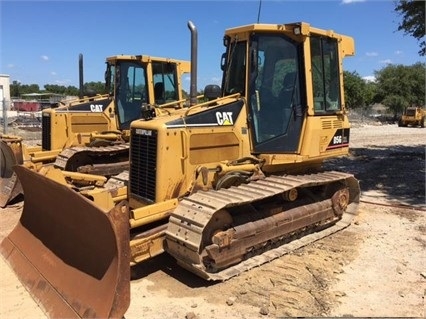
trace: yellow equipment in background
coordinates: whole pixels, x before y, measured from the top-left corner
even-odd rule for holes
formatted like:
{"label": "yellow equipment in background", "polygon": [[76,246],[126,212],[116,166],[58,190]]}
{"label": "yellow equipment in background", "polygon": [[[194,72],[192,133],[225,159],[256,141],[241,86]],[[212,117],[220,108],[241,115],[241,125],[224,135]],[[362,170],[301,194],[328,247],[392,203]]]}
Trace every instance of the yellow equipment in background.
{"label": "yellow equipment in background", "polygon": [[413,126],[419,126],[423,128],[424,128],[425,124],[426,114],[426,110],[419,106],[410,106],[412,107],[407,107],[404,111],[398,122],[398,126],[400,127]]}
{"label": "yellow equipment in background", "polygon": [[[50,163],[54,166],[67,171],[95,174],[110,177],[128,168],[128,144],[130,123],[140,117],[146,104],[170,107],[182,107],[185,100],[182,94],[182,77],[190,71],[190,61],[142,55],[119,55],[106,58],[105,82],[108,94],[85,96],[42,111],[42,138],[41,145],[29,147],[25,145],[21,137],[15,136],[1,135],[0,148],[1,152],[0,207],[4,207],[23,191],[13,169],[14,165],[21,164],[39,171],[43,165]],[[80,55],[80,74],[82,74],[82,59]]]}

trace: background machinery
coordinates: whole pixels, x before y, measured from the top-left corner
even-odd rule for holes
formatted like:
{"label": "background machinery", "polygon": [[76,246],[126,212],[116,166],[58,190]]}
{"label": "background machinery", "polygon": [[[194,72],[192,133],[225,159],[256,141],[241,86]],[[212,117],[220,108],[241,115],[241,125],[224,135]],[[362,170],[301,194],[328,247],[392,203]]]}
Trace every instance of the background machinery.
{"label": "background machinery", "polygon": [[109,93],[104,95],[94,94],[83,96],[82,87],[82,56],[80,55],[79,65],[80,75],[80,97],[76,99],[42,111],[42,145],[30,147],[24,145],[22,137],[2,135],[0,145],[2,161],[1,165],[0,194],[0,207],[4,207],[20,193],[22,189],[12,167],[18,163],[39,171],[43,165],[50,163],[59,168],[74,173],[83,172],[97,176],[86,175],[82,181],[81,175],[68,173],[67,178],[79,184],[101,183],[104,179],[99,176],[111,176],[120,172],[128,167],[128,144],[130,123],[141,116],[142,106],[147,104],[170,107],[181,107],[185,100],[182,95],[182,76],[190,71],[190,62],[188,61],[142,55],[119,55],[106,58],[105,86]]}
{"label": "background machinery", "polygon": [[[24,283],[36,298],[40,299],[50,316],[101,317],[122,317],[130,302],[130,267],[165,251],[175,257],[180,265],[201,277],[210,280],[225,280],[348,226],[357,212],[360,192],[358,181],[349,173],[321,170],[324,160],[348,154],[350,127],[344,102],[342,61],[344,57],[354,54],[354,43],[352,38],[331,31],[315,28],[306,23],[274,24],[252,24],[226,30],[223,42],[226,50],[222,57],[223,78],[221,88],[212,84],[204,89],[207,102],[196,104],[196,62],[197,33],[193,24],[188,22],[192,37],[192,58],[190,106],[159,113],[156,105],[147,105],[140,119],[130,123],[130,145],[127,199],[114,207],[100,207],[88,193],[76,193],[66,185],[21,166],[15,167],[26,193],[23,213],[17,226],[1,245],[2,252]],[[46,291],[55,292],[55,297],[46,298]],[[55,195],[52,200],[43,190]],[[69,282],[61,280],[64,276],[71,278]]]}
{"label": "background machinery", "polygon": [[407,107],[404,111],[398,122],[398,126],[400,127],[413,126],[419,126],[423,128],[425,125],[426,114],[426,110],[419,106],[410,106],[412,107]]}

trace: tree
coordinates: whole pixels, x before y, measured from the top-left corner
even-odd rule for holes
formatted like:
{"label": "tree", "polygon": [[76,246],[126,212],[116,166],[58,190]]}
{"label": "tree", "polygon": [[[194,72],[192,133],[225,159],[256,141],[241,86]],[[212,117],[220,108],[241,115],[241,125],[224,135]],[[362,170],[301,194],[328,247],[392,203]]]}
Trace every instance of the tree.
{"label": "tree", "polygon": [[366,82],[364,95],[366,103],[366,105],[371,105],[375,103],[375,99],[377,92],[377,86],[376,82],[368,81],[370,82]]}
{"label": "tree", "polygon": [[419,55],[424,56],[426,55],[425,30],[425,1],[407,0],[397,0],[395,3],[395,8],[394,10],[402,16],[402,20],[398,26],[398,31],[402,31],[406,34],[410,35],[417,39],[420,43],[420,48]]}
{"label": "tree", "polygon": [[[79,94],[79,89],[74,86],[68,86],[68,87],[57,85],[46,84],[44,87],[47,92],[61,94],[71,96],[78,96]],[[101,82],[87,82],[89,83],[84,83],[84,90],[86,94],[89,90],[93,91],[97,94],[103,94],[107,93],[105,87],[105,83]]]}
{"label": "tree", "polygon": [[356,71],[352,72],[344,71],[344,80],[345,102],[346,106],[351,109],[358,108],[363,108],[367,105],[366,92],[366,83],[360,76]]}
{"label": "tree", "polygon": [[11,85],[10,86],[10,93],[11,97],[20,97],[23,95],[21,94],[38,93],[39,91],[39,86],[36,84],[29,84],[31,85],[22,84],[17,81],[13,81]]}
{"label": "tree", "polygon": [[393,111],[395,116],[401,113],[404,109],[406,107],[413,105],[424,105],[425,101],[425,85],[424,85],[426,78],[425,74],[426,70],[426,65],[419,62],[411,66],[397,65],[389,65],[375,72],[377,87],[377,93],[376,97],[378,102],[382,103],[388,107]]}
{"label": "tree", "polygon": [[46,91],[52,93],[61,94],[65,95],[66,87],[64,86],[59,85],[45,84],[44,87]]}
{"label": "tree", "polygon": [[91,90],[97,93],[98,94],[104,94],[108,93],[106,89],[105,83],[103,82],[97,81],[99,82],[88,82],[84,84],[84,90],[85,92],[89,90]]}

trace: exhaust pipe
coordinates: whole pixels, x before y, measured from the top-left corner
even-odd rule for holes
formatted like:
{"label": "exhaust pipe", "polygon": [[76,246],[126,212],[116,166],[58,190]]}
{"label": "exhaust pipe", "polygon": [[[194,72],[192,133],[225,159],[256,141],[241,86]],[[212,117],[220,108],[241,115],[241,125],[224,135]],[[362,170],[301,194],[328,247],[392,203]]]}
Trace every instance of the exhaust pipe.
{"label": "exhaust pipe", "polygon": [[197,104],[197,57],[198,37],[198,33],[196,28],[192,21],[188,21],[188,28],[190,29],[191,33],[191,69],[190,92],[190,106]]}
{"label": "exhaust pipe", "polygon": [[79,97],[81,100],[84,96],[84,90],[83,73],[83,56],[80,52],[79,57]]}

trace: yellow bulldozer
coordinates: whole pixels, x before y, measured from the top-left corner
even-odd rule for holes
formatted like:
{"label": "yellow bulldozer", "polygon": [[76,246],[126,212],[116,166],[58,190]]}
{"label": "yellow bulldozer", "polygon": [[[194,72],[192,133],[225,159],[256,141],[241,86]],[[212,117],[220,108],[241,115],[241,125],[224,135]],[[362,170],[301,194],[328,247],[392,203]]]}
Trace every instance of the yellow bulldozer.
{"label": "yellow bulldozer", "polygon": [[[25,145],[22,137],[1,134],[0,144],[1,156],[0,207],[4,207],[22,192],[22,188],[13,169],[14,164],[22,164],[37,171],[47,164],[51,164],[68,172],[67,178],[79,183],[91,184],[94,180],[99,185],[105,178],[115,175],[128,167],[128,146],[130,122],[141,117],[142,107],[147,104],[169,107],[181,107],[185,101],[182,91],[182,76],[190,72],[190,61],[142,55],[120,55],[107,57],[105,77],[107,94],[102,95],[94,93],[83,95],[83,60],[80,54],[79,62],[80,84],[80,95],[78,99],[59,103],[58,107],[42,110],[42,132],[41,145],[30,147]],[[83,180],[80,171],[93,176],[85,175]]]}
{"label": "yellow bulldozer", "polygon": [[[354,54],[354,39],[328,30],[321,30],[303,22],[283,24],[250,24],[225,30],[223,41],[225,52],[221,59],[223,77],[221,86],[207,85],[204,91],[204,102],[196,103],[197,31],[193,23],[188,22],[191,33],[191,88],[189,105],[166,110],[149,103],[143,110],[141,119],[130,122],[128,181],[125,200],[115,205],[100,205],[96,196],[104,187],[78,190],[63,179],[64,169],[48,177],[20,165],[14,167],[26,194],[20,222],[1,244],[1,251],[20,279],[50,317],[103,318],[122,318],[130,303],[130,267],[163,252],[173,256],[182,267],[207,280],[223,281],[347,227],[357,213],[360,191],[358,180],[348,172],[324,171],[321,166],[325,160],[349,154],[350,125],[344,101],[342,60]],[[104,191],[110,197],[118,196],[116,191]]]}
{"label": "yellow bulldozer", "polygon": [[426,127],[425,126],[426,114],[426,109],[423,108],[419,106],[411,106],[406,108],[401,116],[398,121],[398,126],[400,127],[415,126],[419,126],[422,128]]}

